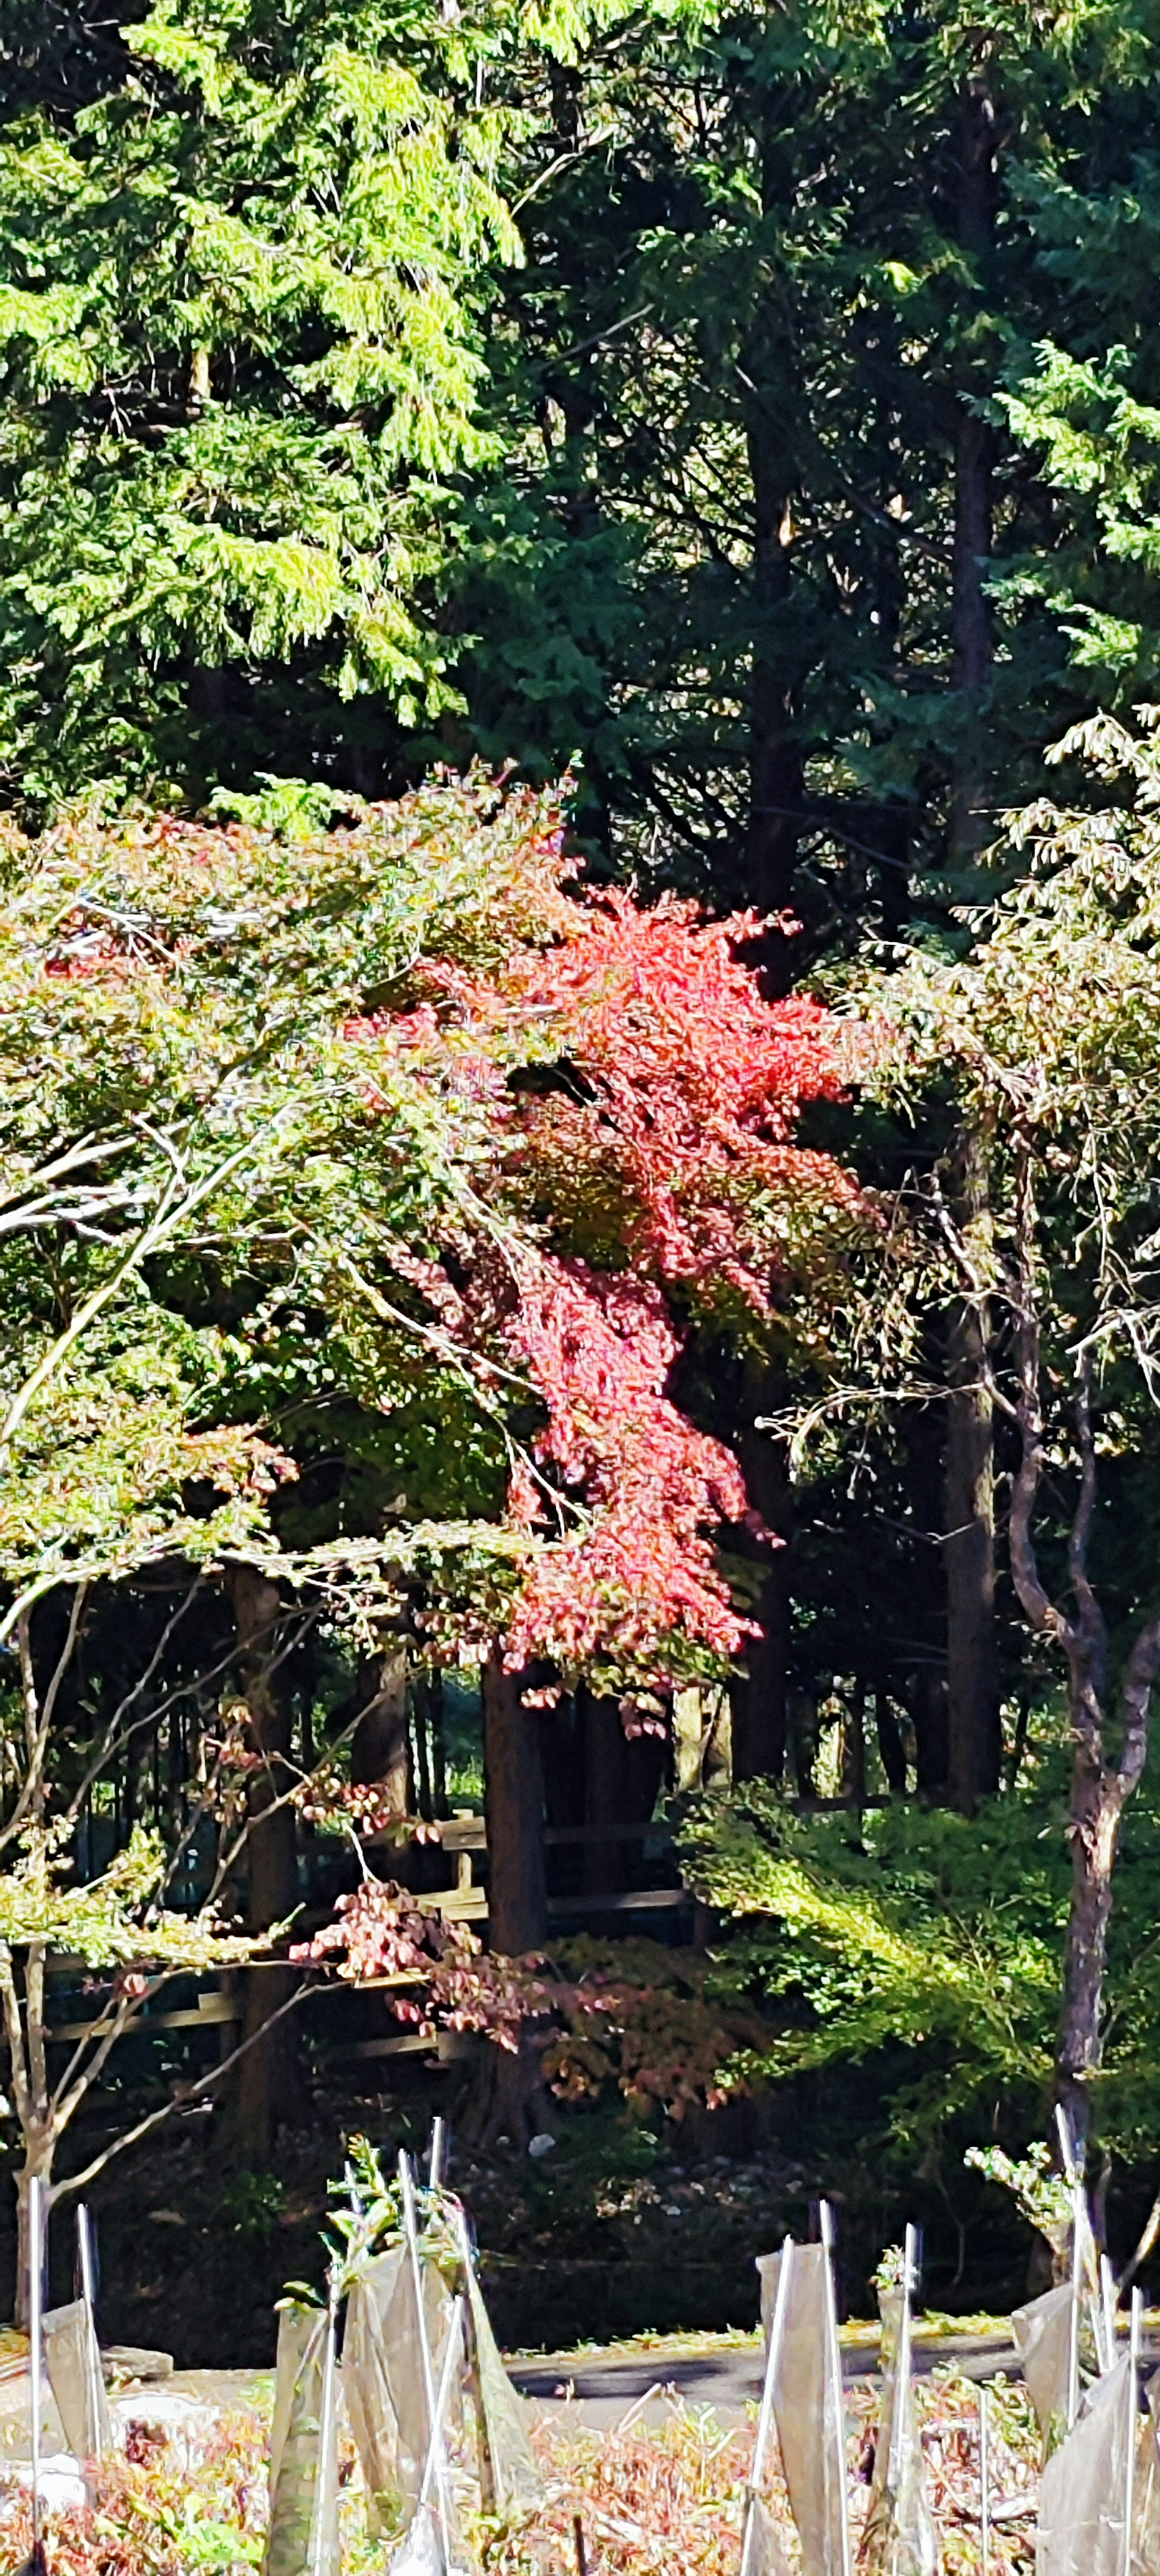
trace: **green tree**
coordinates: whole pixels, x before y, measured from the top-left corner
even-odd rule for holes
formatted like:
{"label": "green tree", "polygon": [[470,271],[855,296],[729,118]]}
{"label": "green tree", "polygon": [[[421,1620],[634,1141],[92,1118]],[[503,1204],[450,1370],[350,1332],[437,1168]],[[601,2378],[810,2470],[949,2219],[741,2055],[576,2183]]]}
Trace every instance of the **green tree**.
{"label": "green tree", "polygon": [[7,678],[0,704],[0,758],[10,797],[51,802],[102,778],[131,791],[199,796],[216,780],[286,769],[374,785],[383,709],[405,727],[433,719],[450,694],[429,605],[445,539],[445,481],[482,452],[473,412],[482,364],[464,281],[486,255],[515,253],[514,231],[494,184],[495,118],[474,103],[468,46],[439,9],[230,6],[162,0],[112,37],[103,25],[60,78],[59,31],[45,22],[39,48],[14,29],[9,44],[21,63],[0,122],[0,400],[0,632]]}

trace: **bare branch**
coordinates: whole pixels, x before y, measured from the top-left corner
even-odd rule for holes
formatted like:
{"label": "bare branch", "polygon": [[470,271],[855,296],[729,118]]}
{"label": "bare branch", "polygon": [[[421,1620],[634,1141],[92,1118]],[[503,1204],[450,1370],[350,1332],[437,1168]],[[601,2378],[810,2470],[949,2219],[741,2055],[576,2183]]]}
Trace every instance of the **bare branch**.
{"label": "bare branch", "polygon": [[57,2198],[87,2185],[118,2155],[221,2080],[247,2051],[266,2035],[287,2013],[296,2008],[317,1988],[313,1983],[304,1983],[228,2056],[190,2087],[182,2089],[167,2102],[117,2139],[79,2173],[69,2175],[53,2188]]}
{"label": "bare branch", "polygon": [[21,2127],[26,2134],[31,2121],[32,2107],[28,2086],[26,2057],[19,1999],[13,1972],[11,1953],[7,1942],[0,1942],[0,1990],[11,2063],[11,2080]]}
{"label": "bare branch", "polygon": [[41,2124],[47,2120],[49,2104],[44,2009],[46,1943],[43,1939],[30,1942],[25,1965],[25,2017],[30,2087],[34,2116]]}

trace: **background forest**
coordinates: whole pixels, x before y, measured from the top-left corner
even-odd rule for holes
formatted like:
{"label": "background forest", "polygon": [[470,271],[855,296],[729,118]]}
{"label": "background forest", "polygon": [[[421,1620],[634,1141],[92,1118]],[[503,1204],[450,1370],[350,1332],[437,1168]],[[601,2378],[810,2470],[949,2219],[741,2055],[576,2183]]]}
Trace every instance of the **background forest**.
{"label": "background forest", "polygon": [[204,2315],[175,2313],[191,2359],[241,2357],[252,2309],[282,2282],[338,2129],[417,2130],[434,2104],[457,2122],[512,2337],[748,2319],[753,2241],[825,2188],[844,2205],[846,2291],[856,2308],[900,2211],[925,2219],[930,2296],[967,2308],[1022,2290],[1033,2237],[996,2181],[1067,2106],[1116,2264],[1129,2260],[1160,2183],[1160,1768],[1148,1708],[1160,1651],[1160,685],[1159,14],[1147,5],[718,8],[708,1],[165,0],[124,10],[0,0],[0,1133],[0,1958],[14,2175],[104,2191],[129,2280],[142,2214],[218,2233],[227,2352]]}

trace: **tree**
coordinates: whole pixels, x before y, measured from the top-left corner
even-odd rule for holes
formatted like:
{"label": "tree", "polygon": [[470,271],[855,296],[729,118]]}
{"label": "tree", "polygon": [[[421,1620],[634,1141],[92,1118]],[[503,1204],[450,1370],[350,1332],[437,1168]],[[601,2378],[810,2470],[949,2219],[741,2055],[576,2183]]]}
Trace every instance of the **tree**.
{"label": "tree", "polygon": [[[281,834],[253,819],[229,826],[79,817],[30,842],[12,833],[0,969],[7,1006],[6,1199],[0,1213],[6,1479],[0,1514],[3,1630],[27,1638],[29,1751],[1,1831],[12,1841],[31,1819],[71,1836],[92,1788],[115,1768],[183,1694],[196,1707],[205,1773],[190,1816],[171,1815],[170,1873],[221,1810],[197,1910],[203,1943],[216,1906],[244,1894],[251,1937],[274,1934],[296,1905],[295,1807],[345,1816],[352,1842],[399,1808],[394,1788],[348,1777],[362,1709],[326,1744],[296,1729],[286,1685],[301,1640],[321,1629],[341,1656],[475,1657],[496,1671],[526,1744],[514,1769],[494,1758],[488,1797],[520,1811],[494,1892],[497,1930],[530,1946],[514,1878],[533,1865],[539,1830],[524,1679],[547,1666],[547,1694],[583,1679],[622,1695],[627,1719],[652,1721],[682,1674],[724,1670],[744,1629],[712,1547],[719,1522],[746,1510],[735,1461],[682,1411],[668,1384],[683,1334],[665,1299],[762,1331],[834,1227],[865,1224],[858,1195],[829,1160],[792,1142],[800,1101],[841,1084],[829,1019],[809,1001],[768,1005],[733,952],[747,924],[702,925],[693,909],[572,892],[553,805],[476,780],[441,784],[326,833],[283,802]],[[269,1970],[251,1981],[244,2019],[240,2119],[252,2142],[276,2114],[274,2021],[294,1982]],[[109,1667],[115,1604],[131,1637],[146,1577],[165,1613],[122,1680]],[[96,1603],[97,1710],[77,1677],[89,1603]],[[337,1444],[353,1472],[349,1489],[315,1481]],[[169,1717],[166,1759],[180,1782],[188,1764]],[[424,1426],[438,1432],[438,1468],[424,1454]],[[148,1953],[148,1904],[133,1934]]]}
{"label": "tree", "polygon": [[[1003,1302],[1009,1337],[999,1365],[983,1364],[983,1381],[1016,1438],[1009,1515],[1009,1571],[1026,1620],[1064,1661],[1074,1757],[1069,1818],[1072,1879],[1055,2081],[1081,2138],[1089,2128],[1089,2088],[1100,2067],[1103,1987],[1116,1853],[1124,1807],[1139,1786],[1147,1753],[1150,1691],[1160,1663],[1154,1568],[1147,1566],[1138,1592],[1118,1601],[1114,1639],[1092,1567],[1099,1536],[1100,1458],[1132,1449],[1141,1391],[1148,1406],[1155,1392],[1155,1072],[1160,1016],[1155,947],[1158,847],[1152,814],[1158,773],[1155,729],[1134,737],[1106,718],[1065,737],[1056,757],[1086,757],[1107,785],[1126,784],[1135,802],[1094,813],[1039,804],[1011,822],[1015,848],[1032,853],[1032,875],[975,922],[975,946],[957,965],[916,956],[882,994],[891,1016],[908,1034],[913,1067],[949,1069],[973,1133],[984,1142],[995,1229],[992,1246],[967,1237],[935,1190],[935,1208],[963,1295],[980,1310],[993,1297]],[[1035,1521],[1047,1470],[1072,1478],[1074,1501],[1062,1564],[1042,1566]],[[1118,1697],[1118,1745],[1109,1706]]]}
{"label": "tree", "polygon": [[453,696],[426,601],[442,555],[445,480],[482,452],[473,416],[481,363],[463,287],[483,256],[515,254],[515,233],[494,184],[495,118],[474,102],[472,42],[443,12],[297,5],[277,15],[165,0],[77,44],[66,80],[47,24],[7,89],[0,139],[1,339],[7,430],[0,470],[0,621],[8,679],[0,705],[0,759],[9,794],[33,804],[85,791],[95,776],[160,800],[304,762],[330,781],[379,789],[384,718],[428,725]]}

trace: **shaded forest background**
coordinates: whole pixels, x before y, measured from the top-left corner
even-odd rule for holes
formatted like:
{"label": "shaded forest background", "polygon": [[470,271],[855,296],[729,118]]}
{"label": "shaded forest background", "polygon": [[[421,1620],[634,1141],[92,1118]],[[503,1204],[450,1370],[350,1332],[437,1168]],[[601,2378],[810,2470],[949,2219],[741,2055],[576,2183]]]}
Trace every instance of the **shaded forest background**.
{"label": "shaded forest background", "polygon": [[[119,13],[1,0],[0,52],[0,783],[21,846],[169,812],[300,853],[443,770],[564,798],[582,884],[751,916],[735,941],[766,1005],[803,992],[864,1020],[983,953],[990,909],[1071,855],[1108,805],[1148,842],[1155,772],[1080,730],[1102,711],[1147,744],[1160,626],[1160,374],[1156,314],[1160,18],[1152,8],[716,8],[170,0]],[[1007,1536],[1028,1442],[1023,1298],[994,1288],[989,1262],[1041,1283],[1042,1432],[1033,1499],[1048,1591],[1099,1594],[1115,1681],[1156,1608],[1160,1462],[1152,1355],[1154,1022],[1140,1034],[1129,965],[1113,999],[1090,1171],[1116,1182],[1102,1252],[1069,1187],[1089,1132],[1052,1058],[1049,1112],[1032,1112],[944,1034],[902,1081],[805,1084],[793,1135],[925,1233],[922,1253],[802,1266],[760,1333],[678,1289],[673,1403],[733,1456],[776,1550],[735,1519],[721,1560],[753,1636],[624,1712],[606,1666],[567,1672],[552,1706],[523,1707],[493,1659],[439,1655],[440,1600],[462,1605],[437,1549],[353,1628],[246,1563],[240,1521],[195,1551],[188,1475],[180,1535],[40,1585],[6,1724],[14,1740],[46,1703],[78,1882],[96,1880],[143,1826],[183,1856],[167,1901],[191,1913],[221,1891],[253,1936],[299,1912],[301,1941],[358,1882],[337,1810],[249,1798],[247,1844],[225,1873],[200,1800],[225,1672],[266,1781],[318,1770],[373,1830],[373,1867],[417,1896],[448,1884],[447,1855],[410,1829],[487,1808],[493,1953],[550,1953],[560,1989],[604,1981],[607,2013],[560,2003],[546,2061],[481,2074],[487,2038],[390,2060],[357,2092],[349,2048],[400,2033],[385,1994],[326,1993],[257,2036],[302,1971],[219,1959],[251,2045],[214,2109],[189,2106],[103,2182],[110,2321],[198,2360],[258,2357],[253,2312],[308,2262],[326,2162],[344,2125],[417,2136],[436,2106],[461,2124],[503,2327],[514,2341],[751,2317],[751,2252],[826,2188],[845,2205],[846,2295],[859,2307],[882,2244],[920,2214],[934,2301],[972,2308],[1023,2290],[1032,2236],[966,2149],[1023,2151],[1047,2125],[1052,2084],[1091,2115],[1090,2176],[1116,2260],[1128,2257],[1156,2191],[1160,1772],[1144,1751],[1120,1840],[1097,2062],[1080,2071],[1056,2036],[1071,1879],[1067,1816],[1074,1741],[1057,1630],[1029,1613]],[[401,1413],[321,1274],[301,1293],[292,1351],[241,1213],[231,1251],[160,1253],[148,1294],[184,1330],[234,1336],[229,1422],[262,1380],[260,1424],[295,1469],[273,1514],[283,1555],[495,1510],[497,1466],[449,1374]],[[63,2168],[213,2065],[219,2039],[187,2023],[150,2035],[144,2008],[72,2130]],[[115,1254],[122,1213],[69,1202],[32,1242],[61,1314],[77,1312],[68,1263]],[[1123,922],[1094,862],[1061,935],[1107,953]],[[4,1275],[14,1385],[38,1310],[27,1269]],[[1050,794],[1073,821],[1019,837],[1004,819]],[[1056,952],[1043,952],[1047,1020],[1079,1009]],[[568,1055],[511,1077],[532,1098],[574,1078]],[[59,2023],[87,2011],[81,1975],[57,1981]],[[690,1903],[626,1912],[611,1900],[681,1889]],[[1151,959],[1154,885],[1125,946]],[[503,907],[481,859],[475,908]],[[81,1081],[71,1133],[97,1130]]]}

